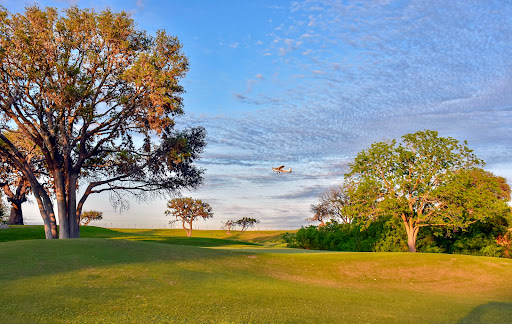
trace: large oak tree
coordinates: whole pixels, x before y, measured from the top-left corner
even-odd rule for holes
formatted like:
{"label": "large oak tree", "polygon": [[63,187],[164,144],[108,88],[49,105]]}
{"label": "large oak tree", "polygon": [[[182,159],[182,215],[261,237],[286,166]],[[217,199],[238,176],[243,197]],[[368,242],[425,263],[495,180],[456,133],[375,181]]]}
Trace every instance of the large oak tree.
{"label": "large oak tree", "polygon": [[[126,12],[116,13],[108,10],[98,13],[92,10],[70,7],[61,16],[55,8],[42,9],[29,6],[23,14],[10,14],[0,7],[0,155],[28,180],[43,219],[47,238],[57,238],[56,217],[59,224],[58,238],[79,238],[80,215],[85,201],[91,194],[110,191],[112,200],[118,202],[129,192],[142,199],[152,194],[165,194],[186,187],[195,187],[200,183],[202,171],[192,164],[204,148],[204,132],[203,128],[175,129],[175,118],[184,113],[181,95],[184,91],[179,82],[188,70],[188,63],[178,39],[159,30],[154,38],[138,28]],[[45,174],[42,178],[23,150],[19,150],[16,142],[9,139],[6,133],[22,135],[35,144],[42,154]],[[42,182],[51,184],[45,187]]]}
{"label": "large oak tree", "polygon": [[491,193],[479,194],[479,190],[490,190],[492,181],[482,176],[478,186],[470,186],[471,182],[468,177],[477,173],[466,173],[484,163],[471,152],[466,143],[460,143],[455,139],[448,137],[440,137],[436,131],[425,130],[402,136],[402,142],[398,144],[394,141],[374,143],[371,147],[359,153],[350,166],[351,170],[346,176],[346,184],[351,203],[345,208],[361,222],[367,224],[380,217],[390,215],[401,220],[407,233],[409,251],[415,252],[417,235],[422,227],[431,226],[442,226],[448,228],[463,228],[475,221],[490,216],[486,211],[486,207],[492,207],[496,196]]}

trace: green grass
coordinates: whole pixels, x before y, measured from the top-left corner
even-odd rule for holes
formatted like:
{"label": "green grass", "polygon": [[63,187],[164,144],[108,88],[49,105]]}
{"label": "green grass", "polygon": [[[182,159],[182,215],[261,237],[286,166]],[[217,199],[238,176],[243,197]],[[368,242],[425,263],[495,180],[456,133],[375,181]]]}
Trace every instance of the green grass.
{"label": "green grass", "polygon": [[[207,231],[197,230],[193,231],[192,237],[186,237],[186,232],[182,229],[110,229],[92,226],[83,226],[80,230],[81,238],[101,238],[124,239],[138,241],[160,242],[161,243],[198,246],[208,247],[233,246],[246,246],[285,247],[286,245],[282,239],[282,235],[287,231],[247,231],[243,233],[236,231],[232,231],[232,234],[226,234],[226,231],[220,230]],[[11,225],[9,228],[0,230],[0,242],[4,242],[17,240],[40,239],[45,239],[43,225],[32,225],[26,226]]]}
{"label": "green grass", "polygon": [[29,226],[11,225],[6,229],[0,229],[0,242],[4,242],[18,240],[40,239],[44,239],[45,237],[43,226]]}
{"label": "green grass", "polygon": [[[0,296],[1,300],[0,323],[148,323],[152,322],[193,323],[439,323],[509,323],[512,316],[512,260],[494,258],[440,254],[311,252],[280,247],[279,238],[282,232],[249,232],[239,236],[226,237],[221,231],[195,231],[191,239],[174,230],[110,230],[90,227],[82,229],[82,240],[26,240],[29,235],[22,235],[25,239],[0,243]],[[6,230],[0,230],[0,240],[5,236]],[[20,231],[24,228],[9,228]]]}

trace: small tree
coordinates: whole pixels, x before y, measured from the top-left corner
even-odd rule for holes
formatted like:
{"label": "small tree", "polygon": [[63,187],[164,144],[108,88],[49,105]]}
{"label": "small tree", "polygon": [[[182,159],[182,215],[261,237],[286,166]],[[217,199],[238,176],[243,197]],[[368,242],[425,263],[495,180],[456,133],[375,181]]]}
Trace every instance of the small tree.
{"label": "small tree", "polygon": [[241,219],[236,221],[235,225],[241,226],[241,233],[245,232],[249,227],[253,227],[256,224],[260,222],[260,221],[253,218],[245,217],[244,217]]}
{"label": "small tree", "polygon": [[103,219],[102,218],[103,213],[99,211],[93,211],[86,211],[82,212],[81,219],[81,225],[83,226],[87,226],[91,221],[95,221]]}
{"label": "small tree", "polygon": [[340,221],[343,223],[349,223],[353,220],[348,213],[344,212],[344,207],[349,204],[349,198],[344,187],[340,187],[336,188],[333,188],[324,193],[320,198],[320,202],[315,205],[311,205],[311,211],[315,214],[311,217],[306,219],[308,222],[312,222],[319,221],[320,223],[318,227],[322,227],[325,226],[325,221],[332,220]]}
{"label": "small tree", "polygon": [[236,221],[230,219],[225,222],[223,222],[223,224],[222,229],[226,229],[227,230],[227,234],[231,234],[230,230],[236,226],[237,225]]}
{"label": "small tree", "polygon": [[187,197],[182,198],[176,198],[168,201],[167,206],[168,210],[165,211],[165,215],[174,217],[176,218],[168,223],[173,224],[178,221],[181,221],[183,229],[186,231],[188,237],[190,237],[192,233],[192,228],[193,222],[201,218],[205,220],[213,217],[212,209],[208,203],[205,203],[200,200]]}

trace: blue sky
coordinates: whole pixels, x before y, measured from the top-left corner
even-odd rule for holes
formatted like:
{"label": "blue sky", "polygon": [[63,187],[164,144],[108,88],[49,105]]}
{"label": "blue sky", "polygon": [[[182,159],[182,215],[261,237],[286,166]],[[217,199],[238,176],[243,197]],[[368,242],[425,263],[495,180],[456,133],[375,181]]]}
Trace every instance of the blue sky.
{"label": "blue sky", "polygon": [[[422,129],[438,130],[441,135],[468,141],[470,147],[488,163],[486,169],[512,180],[512,1],[442,1],[341,1],[319,0],[291,1],[149,1],[105,1],[36,1],[42,6],[66,7],[72,4],[101,10],[106,7],[131,12],[139,27],[153,34],[160,28],[179,37],[190,60],[191,69],[183,84],[186,90],[185,103],[186,115],[177,122],[185,126],[204,125],[208,132],[208,146],[200,163],[206,170],[205,185],[197,191],[184,194],[203,199],[212,205],[216,217],[201,226],[216,229],[224,219],[251,216],[261,220],[260,228],[294,228],[306,223],[303,219],[310,216],[309,205],[316,202],[321,192],[341,182],[348,165],[356,153],[377,141],[390,139]],[[114,212],[106,196],[92,197],[85,208],[104,210],[106,226],[161,226],[167,222],[164,216],[165,200],[157,200],[148,205],[131,202],[131,209],[121,214]],[[0,4],[12,12],[22,11],[24,6],[37,2],[0,0]],[[294,169],[291,174],[272,174],[271,167],[283,164]],[[30,220],[38,221],[37,212],[33,204],[25,211]]]}

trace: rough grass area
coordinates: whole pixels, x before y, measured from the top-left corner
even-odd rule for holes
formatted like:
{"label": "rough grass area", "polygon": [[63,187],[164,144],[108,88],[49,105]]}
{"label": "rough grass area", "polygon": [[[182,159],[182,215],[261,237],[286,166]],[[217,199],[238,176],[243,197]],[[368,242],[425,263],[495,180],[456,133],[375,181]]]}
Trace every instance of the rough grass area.
{"label": "rough grass area", "polygon": [[[443,254],[308,252],[303,250],[275,248],[256,242],[262,236],[255,235],[246,243],[222,237],[221,231],[198,233],[192,245],[174,244],[179,237],[167,236],[163,232],[92,229],[91,236],[105,235],[110,238],[85,238],[77,240],[23,240],[0,243],[0,293],[2,304],[0,323],[136,323],[159,322],[186,323],[409,323],[509,323],[512,316],[512,260],[493,258]],[[231,244],[216,244],[214,240],[231,241]],[[195,246],[202,239],[206,246]],[[85,237],[89,229],[81,232]]]}

